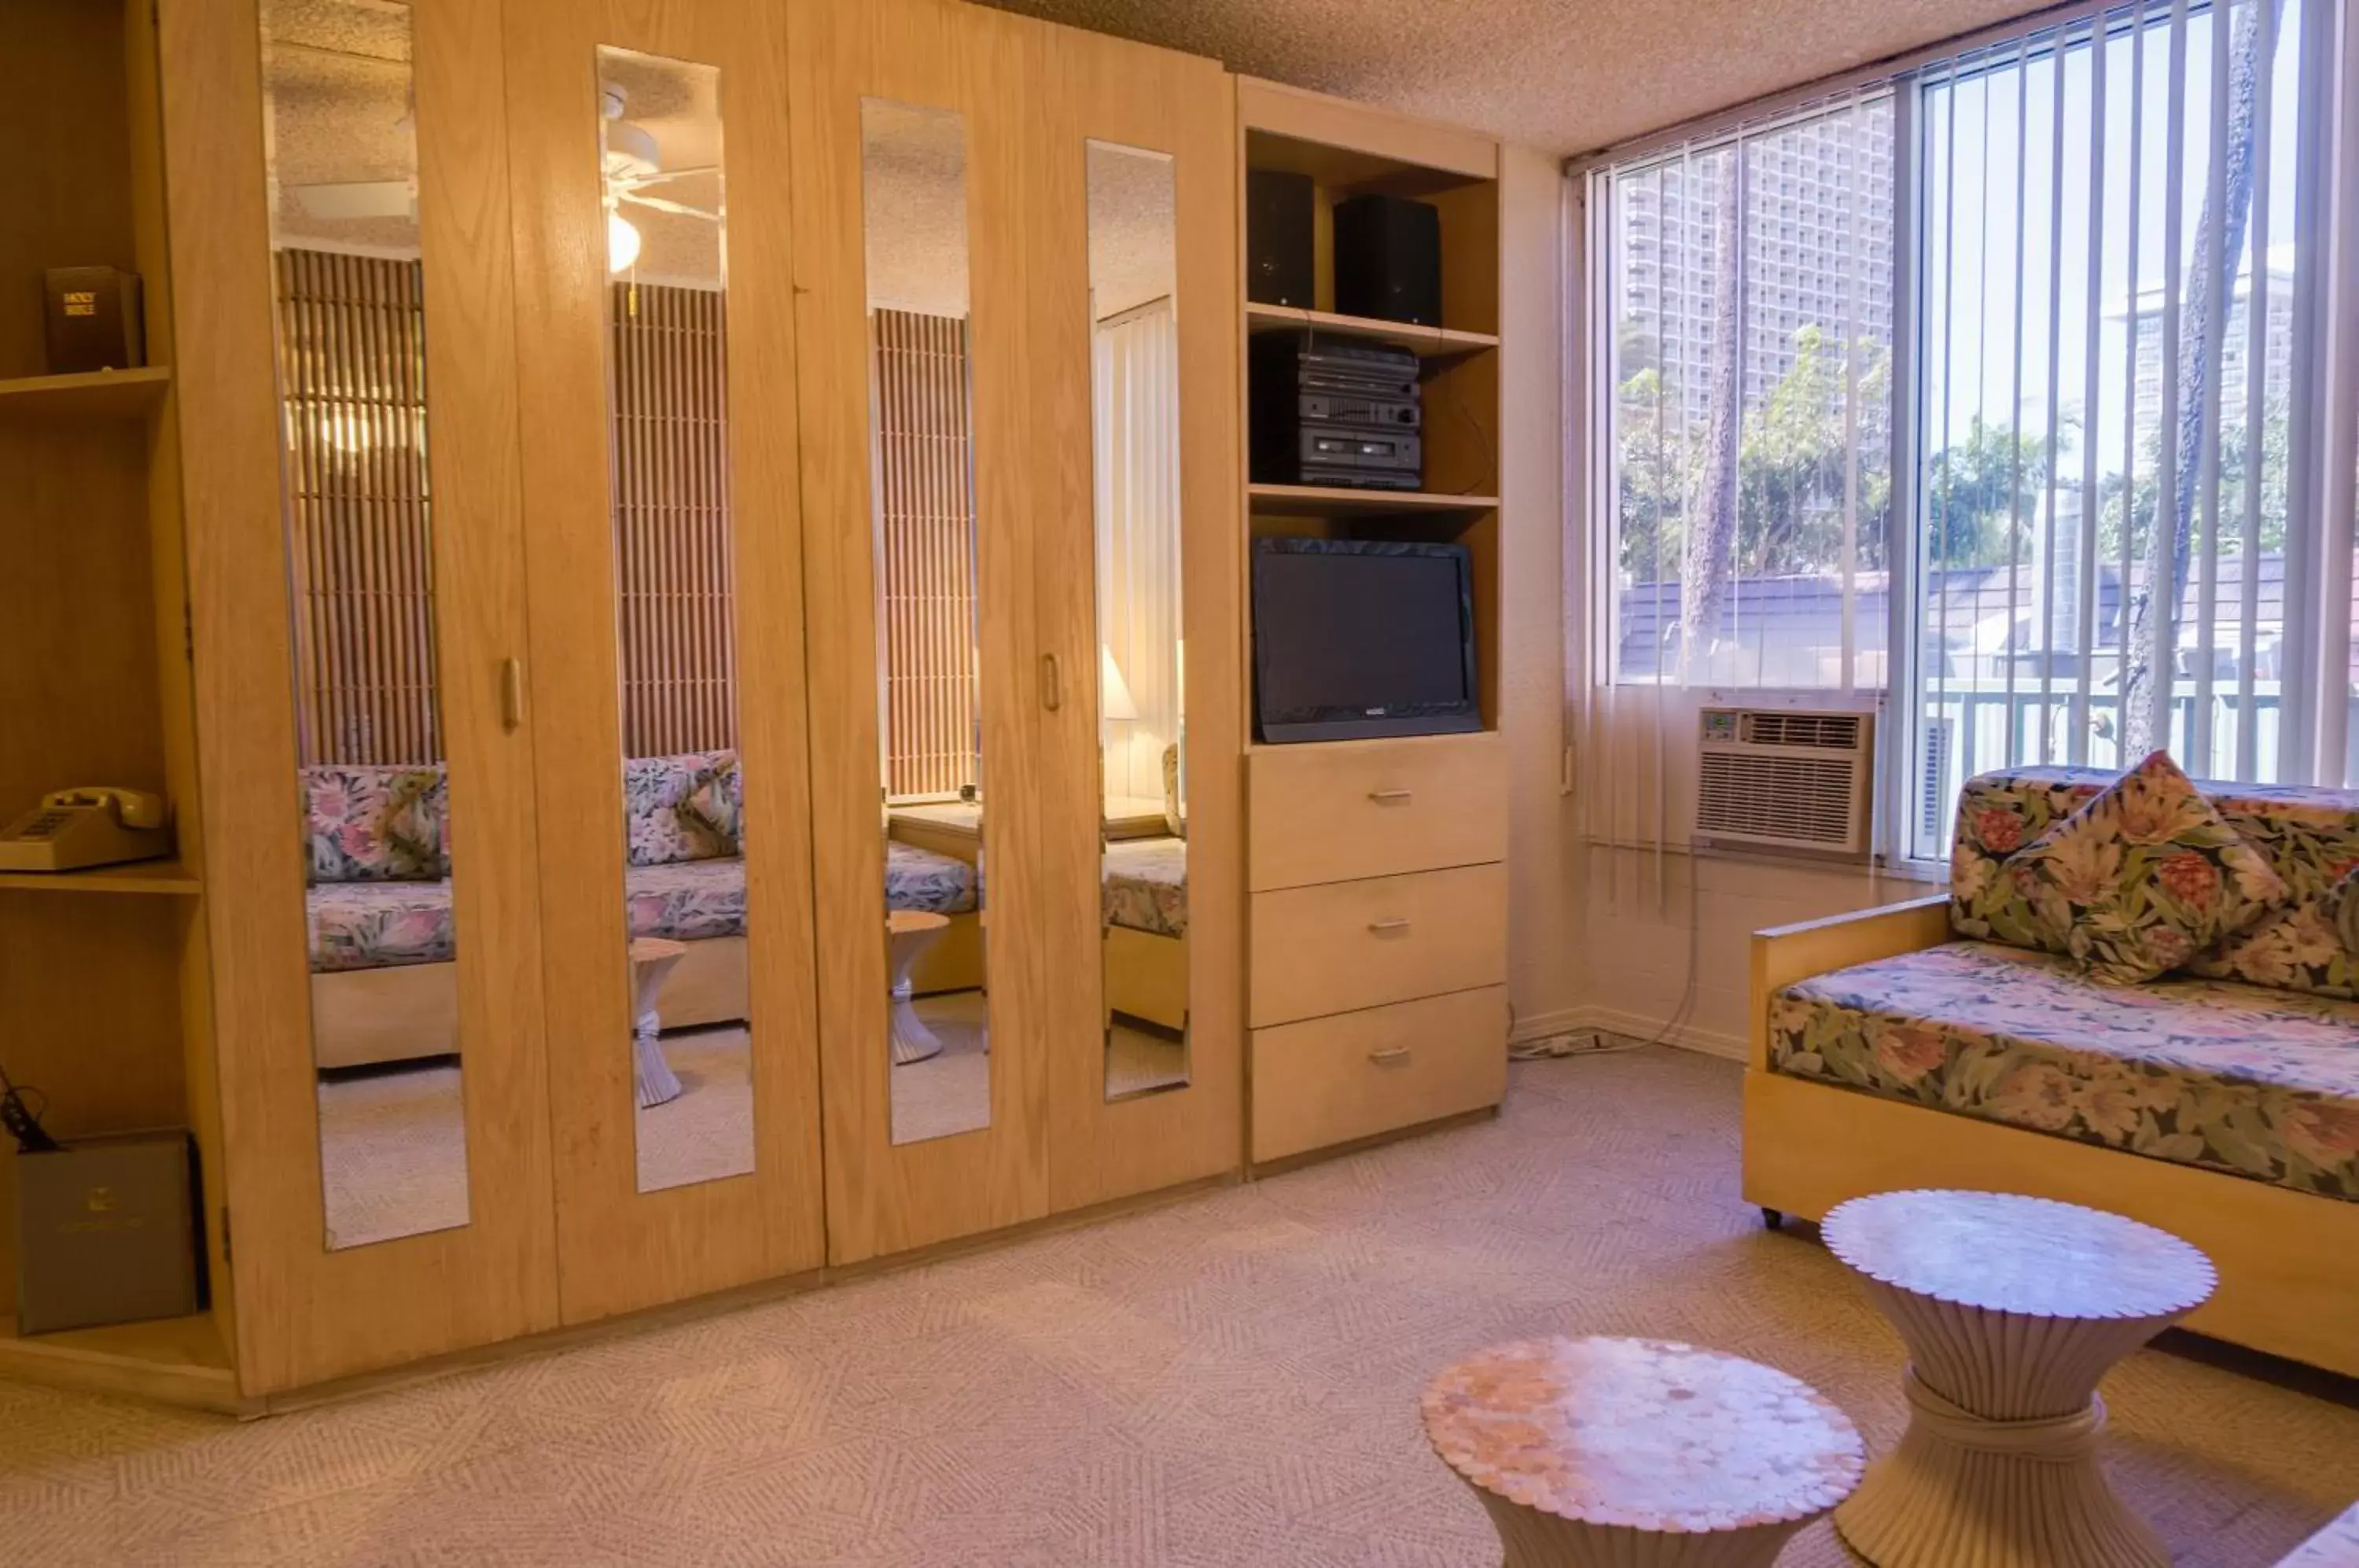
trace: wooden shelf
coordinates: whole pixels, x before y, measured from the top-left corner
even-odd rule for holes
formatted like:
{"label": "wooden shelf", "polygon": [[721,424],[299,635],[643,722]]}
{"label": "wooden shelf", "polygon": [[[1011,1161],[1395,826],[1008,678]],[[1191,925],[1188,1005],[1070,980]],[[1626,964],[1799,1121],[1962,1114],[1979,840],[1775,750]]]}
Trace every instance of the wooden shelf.
{"label": "wooden shelf", "polygon": [[0,890],[34,892],[196,896],[202,890],[201,881],[177,860],[153,860],[64,872],[31,872],[0,871]]}
{"label": "wooden shelf", "polygon": [[1358,340],[1382,343],[1413,351],[1424,358],[1453,357],[1497,347],[1497,335],[1346,315],[1290,306],[1250,302],[1245,307],[1248,333],[1308,329]]}
{"label": "wooden shelf", "polygon": [[1498,507],[1496,496],[1338,487],[1258,484],[1248,485],[1249,510],[1257,515],[1317,517],[1362,516],[1419,512],[1440,514],[1482,512]]}
{"label": "wooden shelf", "polygon": [[213,1316],[207,1312],[186,1317],[65,1331],[32,1336],[17,1335],[12,1319],[0,1315],[0,1375],[51,1385],[151,1399],[175,1404],[238,1414],[254,1413],[239,1393],[234,1373]]}
{"label": "wooden shelf", "polygon": [[84,419],[121,419],[142,414],[160,402],[172,377],[169,366],[152,366],[136,369],[0,379],[0,420]]}

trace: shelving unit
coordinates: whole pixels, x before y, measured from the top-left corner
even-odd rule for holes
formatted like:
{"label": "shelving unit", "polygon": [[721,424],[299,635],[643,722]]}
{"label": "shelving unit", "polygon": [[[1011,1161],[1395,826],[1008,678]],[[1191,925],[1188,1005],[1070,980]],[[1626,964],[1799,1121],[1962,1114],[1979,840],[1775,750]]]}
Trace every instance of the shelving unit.
{"label": "shelving unit", "polygon": [[1498,346],[1496,334],[1440,327],[1430,327],[1289,306],[1248,301],[1245,307],[1248,334],[1306,329],[1354,340],[1380,343],[1410,350],[1426,358],[1449,358]]}
{"label": "shelving unit", "polygon": [[1251,510],[1257,516],[1294,517],[1356,517],[1404,513],[1469,514],[1495,510],[1498,504],[1496,496],[1255,483],[1246,487]]}
{"label": "shelving unit", "polygon": [[[14,819],[50,789],[100,784],[157,791],[175,805],[176,857],[59,874],[0,873],[0,1049],[12,1079],[45,1093],[47,1128],[57,1137],[187,1126],[196,1138],[203,1196],[218,1193],[222,1155],[211,1044],[201,825],[197,806],[174,376],[168,365],[81,375],[45,375],[40,274],[60,265],[114,265],[141,276],[149,353],[169,361],[174,309],[166,247],[155,11],[148,1],[13,0],[0,52],[0,100],[16,105],[17,154],[43,173],[43,192],[0,230],[0,545],[12,563],[0,589],[0,819]],[[0,1158],[0,1374],[225,1410],[238,1409],[229,1294],[217,1224],[208,1223],[210,1306],[192,1317],[19,1337],[14,1332],[13,1161]]]}
{"label": "shelving unit", "polygon": [[158,860],[53,873],[0,872],[0,889],[19,892],[153,895],[195,897],[202,891],[199,878],[178,860]]}
{"label": "shelving unit", "polygon": [[[1420,358],[1426,488],[1414,492],[1256,483],[1240,474],[1246,536],[1462,541],[1471,555],[1482,733],[1273,746],[1245,735],[1248,793],[1248,1156],[1261,1171],[1495,1107],[1504,1091],[1506,1055],[1506,748],[1499,726],[1499,147],[1493,139],[1270,83],[1241,79],[1238,98],[1243,167],[1305,173],[1313,180],[1314,309],[1246,302],[1243,336],[1302,330],[1408,348]],[[1435,205],[1441,225],[1442,322],[1439,328],[1338,314],[1332,309],[1334,202],[1367,191],[1411,197]]]}
{"label": "shelving unit", "polygon": [[211,1312],[189,1316],[19,1337],[0,1323],[0,1377],[131,1395],[231,1414],[252,1414],[257,1407],[239,1394],[233,1365],[219,1326]]}
{"label": "shelving unit", "polygon": [[151,366],[135,369],[49,376],[21,376],[0,380],[0,420],[49,420],[71,419],[122,419],[143,417],[160,404],[170,384],[169,367]]}

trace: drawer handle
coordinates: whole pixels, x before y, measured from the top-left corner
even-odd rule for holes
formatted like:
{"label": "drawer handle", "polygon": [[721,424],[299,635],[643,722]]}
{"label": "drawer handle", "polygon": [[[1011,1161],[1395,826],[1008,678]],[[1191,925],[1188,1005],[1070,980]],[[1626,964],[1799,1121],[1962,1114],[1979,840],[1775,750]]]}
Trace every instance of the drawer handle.
{"label": "drawer handle", "polygon": [[1406,788],[1374,789],[1368,792],[1368,798],[1371,801],[1382,804],[1409,801],[1413,797],[1413,791]]}
{"label": "drawer handle", "polygon": [[1396,1046],[1369,1051],[1368,1060],[1374,1064],[1386,1067],[1405,1062],[1410,1058],[1410,1048],[1407,1046]]}
{"label": "drawer handle", "polygon": [[1410,922],[1407,918],[1394,917],[1370,921],[1367,928],[1371,933],[1386,934],[1409,930]]}

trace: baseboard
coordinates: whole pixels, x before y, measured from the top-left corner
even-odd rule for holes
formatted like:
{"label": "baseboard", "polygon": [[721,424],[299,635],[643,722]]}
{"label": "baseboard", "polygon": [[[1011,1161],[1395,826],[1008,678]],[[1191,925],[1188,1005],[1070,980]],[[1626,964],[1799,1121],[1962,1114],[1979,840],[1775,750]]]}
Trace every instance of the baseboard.
{"label": "baseboard", "polygon": [[1666,1032],[1664,1019],[1593,1006],[1586,1006],[1518,1018],[1511,1036],[1511,1044],[1581,1030],[1598,1030],[1633,1040],[1650,1041],[1660,1038],[1661,1044],[1740,1062],[1749,1060],[1749,1046],[1745,1038],[1685,1023]]}

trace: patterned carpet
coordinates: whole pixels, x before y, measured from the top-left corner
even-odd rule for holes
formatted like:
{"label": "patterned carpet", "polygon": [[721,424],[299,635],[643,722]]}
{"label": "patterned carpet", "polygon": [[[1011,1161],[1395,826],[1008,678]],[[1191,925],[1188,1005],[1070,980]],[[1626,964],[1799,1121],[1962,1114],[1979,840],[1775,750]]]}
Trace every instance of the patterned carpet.
{"label": "patterned carpet", "polygon": [[[1499,1555],[1478,1506],[1425,1450],[1414,1419],[1416,1393],[1434,1367],[1482,1343],[1550,1330],[1649,1334],[1719,1345],[1787,1368],[1838,1399],[1880,1449],[1900,1422],[1899,1345],[1841,1268],[1806,1236],[1765,1234],[1735,1192],[1738,1070],[1723,1061],[1653,1051],[1518,1066],[1502,1118],[1093,1226],[342,1405],[246,1425],[22,1387],[0,1386],[0,1562],[32,1564],[854,1563],[956,1568],[1190,1565],[1492,1568]],[[2143,1352],[2111,1378],[2107,1468],[2190,1568],[2267,1564],[2359,1494],[2359,1388],[2275,1368],[2280,1382],[2180,1353]],[[1786,1568],[1832,1568],[1846,1560],[1822,1524],[1788,1549]]]}

